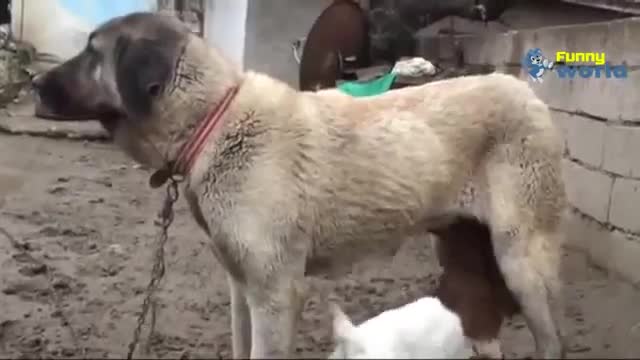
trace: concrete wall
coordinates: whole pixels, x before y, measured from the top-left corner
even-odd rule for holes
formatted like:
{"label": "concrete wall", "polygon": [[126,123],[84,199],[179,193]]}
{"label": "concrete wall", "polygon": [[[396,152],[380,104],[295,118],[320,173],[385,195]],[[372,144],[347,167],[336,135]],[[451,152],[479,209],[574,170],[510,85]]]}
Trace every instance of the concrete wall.
{"label": "concrete wall", "polygon": [[[636,284],[640,283],[640,173],[640,82],[640,18],[630,18],[606,22],[516,31],[506,33],[462,37],[456,38],[468,64],[492,64],[499,70],[527,78],[519,63],[526,49],[538,47],[551,57],[559,50],[578,51],[605,51],[608,60],[614,63],[626,62],[630,70],[627,79],[587,79],[563,80],[553,73],[546,74],[542,84],[531,84],[536,92],[553,109],[554,117],[565,135],[566,153],[564,161],[565,178],[572,209],[568,240],[570,245],[587,251],[596,263],[620,274]],[[446,38],[425,38],[420,40],[422,53],[429,58],[445,60],[453,53],[451,40]]]}
{"label": "concrete wall", "polygon": [[[498,21],[489,22],[488,24],[459,18],[454,18],[454,28],[457,33],[492,34],[514,30],[521,30],[552,26],[571,25],[613,20],[628,17],[630,15],[616,12],[597,9],[569,4],[558,1],[542,1],[538,2],[527,0],[514,0],[515,4],[504,12]],[[443,29],[450,29],[450,18],[445,18],[418,32],[418,37],[433,36]]]}
{"label": "concrete wall", "polygon": [[508,27],[519,30],[524,29],[538,28],[544,26],[574,25],[600,21],[606,21],[629,16],[617,12],[582,6],[577,6],[557,1],[541,1],[519,0],[514,7],[507,9],[501,18]]}
{"label": "concrete wall", "polygon": [[306,36],[314,21],[331,2],[326,0],[251,0],[248,5],[246,36],[244,60],[245,68],[255,70],[266,73],[282,80],[297,88],[298,84],[298,65],[293,56],[291,45],[293,40]]}
{"label": "concrete wall", "polygon": [[245,34],[248,4],[247,0],[209,0],[205,2],[205,12],[204,37],[209,43],[218,47],[228,57],[242,67],[244,63]]}

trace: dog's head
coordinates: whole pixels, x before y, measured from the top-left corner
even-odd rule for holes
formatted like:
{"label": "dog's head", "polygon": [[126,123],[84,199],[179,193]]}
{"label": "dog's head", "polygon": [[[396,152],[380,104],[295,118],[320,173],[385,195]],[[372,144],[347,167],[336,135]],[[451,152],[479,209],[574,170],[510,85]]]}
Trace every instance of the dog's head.
{"label": "dog's head", "polygon": [[76,56],[49,71],[34,78],[33,84],[37,94],[36,117],[70,120],[98,119],[114,138],[115,142],[137,161],[155,168],[160,168],[175,155],[181,142],[198,121],[203,117],[210,102],[215,100],[239,77],[239,72],[215,50],[210,48],[198,37],[191,33],[183,23],[171,16],[151,13],[136,13],[115,18],[100,26],[90,34],[85,48]]}

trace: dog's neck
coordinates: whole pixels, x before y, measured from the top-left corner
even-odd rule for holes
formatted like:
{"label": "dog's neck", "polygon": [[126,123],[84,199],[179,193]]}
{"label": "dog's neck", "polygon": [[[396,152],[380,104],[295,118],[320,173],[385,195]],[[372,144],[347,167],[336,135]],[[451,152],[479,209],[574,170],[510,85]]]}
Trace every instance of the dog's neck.
{"label": "dog's neck", "polygon": [[228,90],[220,102],[215,105],[200,122],[195,130],[192,134],[182,146],[174,163],[174,168],[173,172],[182,175],[187,175],[190,171],[193,163],[200,153],[204,144],[208,137],[220,124],[221,120],[224,116],[229,106],[237,94],[239,87],[235,86]]}
{"label": "dog's neck", "polygon": [[171,177],[177,175],[184,176],[188,175],[195,161],[200,154],[208,138],[213,131],[220,127],[222,120],[230,105],[233,101],[239,89],[239,85],[229,88],[221,101],[214,105],[203,119],[198,124],[196,128],[182,145],[178,153],[176,160],[167,164],[166,167],[155,172],[150,179],[150,184],[154,189],[162,185]]}
{"label": "dog's neck", "polygon": [[[211,59],[207,56],[194,56],[194,53],[212,51],[199,39],[188,43],[187,55],[182,62],[182,66],[177,69],[177,77],[182,81],[188,81],[187,93],[182,93],[181,85],[176,85],[177,90],[172,93],[173,101],[184,101],[176,99],[186,97],[191,98],[190,107],[196,116],[183,118],[175,134],[175,139],[171,145],[175,149],[172,153],[164,167],[155,172],[150,179],[150,185],[155,188],[161,186],[169,179],[175,176],[184,177],[189,175],[191,169],[204,147],[210,134],[222,126],[228,109],[236,97],[242,82],[241,72],[219,54],[212,58],[221,63],[212,64],[205,64],[193,63],[193,59]],[[227,78],[222,78],[220,74],[224,74]],[[219,86],[212,87],[211,84],[215,84]]]}

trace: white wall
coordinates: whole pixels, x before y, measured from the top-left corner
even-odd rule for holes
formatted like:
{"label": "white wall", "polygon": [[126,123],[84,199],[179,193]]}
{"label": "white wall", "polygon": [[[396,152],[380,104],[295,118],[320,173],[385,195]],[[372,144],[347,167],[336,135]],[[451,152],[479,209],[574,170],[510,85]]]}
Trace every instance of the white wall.
{"label": "white wall", "polygon": [[14,38],[31,43],[39,52],[51,54],[63,59],[67,59],[75,55],[85,46],[88,34],[100,24],[113,17],[136,11],[153,11],[156,7],[156,0],[12,0],[11,6],[12,21],[11,26]]}
{"label": "white wall", "polygon": [[245,68],[266,73],[285,82],[298,89],[298,79],[299,67],[293,55],[291,44],[294,40],[305,37],[316,19],[332,1],[326,0],[249,0],[249,8],[247,14],[247,26],[245,56]]}
{"label": "white wall", "polygon": [[57,0],[11,0],[11,7],[12,20],[11,25],[13,36],[17,39],[31,43],[40,52],[51,54],[64,59],[70,58],[83,48],[91,28],[89,24],[74,16],[64,9]]}
{"label": "white wall", "polygon": [[206,0],[206,5],[204,31],[204,38],[212,45],[217,47],[230,59],[238,64],[238,66],[243,67],[244,61],[246,20],[247,16],[248,0]]}

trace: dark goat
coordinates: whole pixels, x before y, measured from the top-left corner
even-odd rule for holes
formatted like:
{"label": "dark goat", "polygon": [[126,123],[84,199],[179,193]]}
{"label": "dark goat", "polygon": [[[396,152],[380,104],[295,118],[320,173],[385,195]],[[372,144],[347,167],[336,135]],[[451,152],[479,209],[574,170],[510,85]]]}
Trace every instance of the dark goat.
{"label": "dark goat", "polygon": [[431,231],[439,237],[437,244],[437,253],[439,261],[444,270],[435,294],[441,300],[444,305],[459,315],[462,321],[465,335],[475,341],[489,341],[497,339],[503,320],[508,317],[520,312],[520,306],[511,292],[507,287],[503,276],[498,267],[491,241],[491,235],[487,226],[474,218],[461,217],[446,228],[438,229]]}

